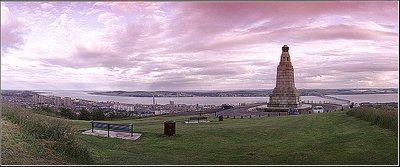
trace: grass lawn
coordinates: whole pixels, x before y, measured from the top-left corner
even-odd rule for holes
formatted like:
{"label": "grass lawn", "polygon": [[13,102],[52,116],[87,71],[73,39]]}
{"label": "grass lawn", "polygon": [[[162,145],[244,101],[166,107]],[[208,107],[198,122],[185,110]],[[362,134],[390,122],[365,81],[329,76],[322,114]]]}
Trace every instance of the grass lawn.
{"label": "grass lawn", "polygon": [[36,140],[32,137],[23,133],[18,125],[12,123],[7,120],[2,118],[1,121],[2,128],[1,135],[1,164],[6,165],[64,165],[69,163],[56,155],[48,146],[48,141],[44,140]]}
{"label": "grass lawn", "polygon": [[[398,164],[397,135],[392,131],[384,129],[365,121],[346,115],[345,111],[327,113],[278,117],[267,117],[247,119],[225,119],[221,122],[212,116],[210,123],[190,124],[182,124],[189,117],[154,117],[131,120],[113,121],[119,123],[134,123],[135,131],[143,133],[142,137],[135,141],[97,137],[84,135],[78,135],[93,155],[96,164],[216,164],[239,164],[269,165],[292,164]],[[163,137],[163,122],[167,120],[176,120],[176,137]],[[90,129],[89,121],[79,121],[73,120],[74,126],[81,131]]]}

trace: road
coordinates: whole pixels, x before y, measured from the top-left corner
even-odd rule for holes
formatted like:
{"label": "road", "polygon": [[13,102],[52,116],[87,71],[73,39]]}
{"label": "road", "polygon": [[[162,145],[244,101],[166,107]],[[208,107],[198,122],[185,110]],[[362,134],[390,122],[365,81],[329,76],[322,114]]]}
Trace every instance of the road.
{"label": "road", "polygon": [[[287,115],[287,112],[272,112],[252,111],[248,111],[248,109],[257,106],[261,105],[265,105],[265,103],[258,103],[254,104],[249,104],[245,106],[235,106],[234,108],[228,109],[213,109],[205,111],[200,112],[196,111],[183,112],[172,114],[162,115],[162,117],[186,116],[197,115],[202,115],[206,114],[215,116],[219,116],[221,115],[225,117],[233,118],[233,117],[237,118],[241,118],[243,116],[244,118],[252,116],[253,117],[275,116],[280,116]],[[320,104],[316,103],[318,104],[312,104],[311,103],[312,107],[317,106],[323,106],[325,112],[331,112],[335,110],[340,110],[341,106],[336,104],[332,104],[324,103]],[[308,112],[310,113],[300,113],[303,114],[308,114],[313,112]]]}

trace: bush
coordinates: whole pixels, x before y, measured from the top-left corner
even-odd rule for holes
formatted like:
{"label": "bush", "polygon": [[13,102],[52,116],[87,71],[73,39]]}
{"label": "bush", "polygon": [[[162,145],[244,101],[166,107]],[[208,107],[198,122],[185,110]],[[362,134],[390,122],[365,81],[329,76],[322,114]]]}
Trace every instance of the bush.
{"label": "bush", "polygon": [[398,112],[396,109],[388,107],[381,107],[377,109],[376,109],[372,107],[360,107],[356,108],[353,108],[348,111],[347,114],[356,117],[370,122],[379,126],[383,128],[391,129],[397,133],[398,131]]}
{"label": "bush", "polygon": [[91,115],[91,119],[94,120],[105,120],[106,118],[106,117],[103,111],[99,110],[96,110],[92,112]]}
{"label": "bush", "polygon": [[79,120],[90,120],[91,118],[91,114],[85,109],[81,109],[80,113],[78,117]]}
{"label": "bush", "polygon": [[71,109],[65,108],[61,108],[60,111],[61,116],[62,116],[68,119],[76,119],[77,117],[77,116],[73,111],[72,113]]}
{"label": "bush", "polygon": [[23,133],[30,135],[37,139],[43,139],[53,141],[55,141],[54,149],[61,154],[65,155],[73,161],[79,163],[91,163],[92,159],[87,149],[81,145],[75,136],[77,131],[66,121],[61,119],[42,116],[42,115],[35,114],[30,110],[21,107],[8,105],[3,105],[2,111],[2,115],[13,123],[20,125]]}

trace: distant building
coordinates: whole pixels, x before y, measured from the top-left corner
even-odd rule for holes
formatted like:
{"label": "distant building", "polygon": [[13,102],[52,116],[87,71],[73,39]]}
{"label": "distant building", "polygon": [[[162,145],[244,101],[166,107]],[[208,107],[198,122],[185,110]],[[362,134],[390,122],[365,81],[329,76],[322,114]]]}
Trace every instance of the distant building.
{"label": "distant building", "polygon": [[54,100],[54,104],[57,106],[61,106],[61,97],[55,97]]}
{"label": "distant building", "polygon": [[72,102],[71,97],[65,97],[63,98],[64,102],[64,106],[67,107],[68,107],[72,106]]}
{"label": "distant building", "polygon": [[129,111],[135,111],[135,109],[134,105],[124,104],[115,104],[111,107],[114,109]]}
{"label": "distant building", "polygon": [[38,99],[38,103],[41,104],[45,104],[45,97],[41,95],[39,95]]}
{"label": "distant building", "polygon": [[35,103],[39,103],[39,95],[35,94],[34,96],[33,94],[33,102]]}

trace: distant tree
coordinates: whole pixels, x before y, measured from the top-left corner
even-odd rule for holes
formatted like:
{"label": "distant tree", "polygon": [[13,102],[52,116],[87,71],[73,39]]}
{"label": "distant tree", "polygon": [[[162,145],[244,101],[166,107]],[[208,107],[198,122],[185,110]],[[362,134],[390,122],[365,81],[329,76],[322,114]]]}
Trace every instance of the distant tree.
{"label": "distant tree", "polygon": [[41,106],[40,109],[41,110],[47,113],[53,113],[54,112],[52,108],[45,106]]}
{"label": "distant tree", "polygon": [[74,112],[70,111],[72,110],[68,108],[61,108],[60,111],[60,115],[64,117],[64,118],[71,119],[76,119],[77,117],[77,116]]}
{"label": "distant tree", "polygon": [[105,120],[106,117],[103,111],[99,109],[94,110],[91,114],[91,119],[94,120]]}
{"label": "distant tree", "polygon": [[86,109],[82,109],[81,108],[80,113],[78,117],[79,120],[90,120],[91,119],[91,115]]}

